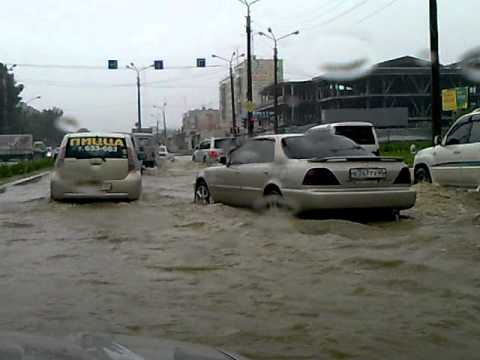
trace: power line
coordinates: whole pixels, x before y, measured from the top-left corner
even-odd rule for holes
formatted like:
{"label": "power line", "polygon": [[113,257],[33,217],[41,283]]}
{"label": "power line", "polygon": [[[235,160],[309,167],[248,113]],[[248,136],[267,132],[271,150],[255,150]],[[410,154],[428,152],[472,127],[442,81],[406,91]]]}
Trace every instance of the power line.
{"label": "power line", "polygon": [[333,12],[346,3],[352,0],[347,0],[343,1],[339,1],[335,3],[333,3],[333,6],[329,6],[332,5],[331,3],[326,6],[322,7],[322,11],[320,12],[316,15],[312,17],[310,17],[306,20],[300,22],[306,23],[307,27],[310,24],[314,24],[313,20],[314,21],[323,18],[329,15],[329,13]]}
{"label": "power line", "polygon": [[318,24],[303,29],[303,31],[306,31],[322,27],[328,25],[349,14],[354,11],[360,7],[365,5],[370,0],[363,0],[350,8],[340,13],[334,17],[327,20]]}
{"label": "power line", "polygon": [[377,15],[394,4],[400,0],[391,0],[390,2],[379,8],[370,14],[361,19],[354,24],[354,25],[358,25],[364,22]]}

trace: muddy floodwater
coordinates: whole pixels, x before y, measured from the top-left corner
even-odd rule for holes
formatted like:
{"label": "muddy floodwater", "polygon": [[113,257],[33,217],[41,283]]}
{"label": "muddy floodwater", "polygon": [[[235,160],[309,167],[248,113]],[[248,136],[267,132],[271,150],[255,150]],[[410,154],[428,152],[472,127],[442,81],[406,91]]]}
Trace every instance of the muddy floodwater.
{"label": "muddy floodwater", "polygon": [[416,208],[404,212],[400,222],[302,219],[275,212],[260,215],[249,210],[217,205],[203,207],[192,204],[192,183],[198,167],[185,157],[144,176],[144,195],[139,202],[81,204],[53,203],[49,201],[49,179],[45,178],[38,182],[11,188],[0,195],[0,329],[54,335],[83,332],[104,332],[167,338],[202,343],[235,351],[255,359],[478,359],[480,352],[480,194],[426,185],[418,186],[418,202]]}

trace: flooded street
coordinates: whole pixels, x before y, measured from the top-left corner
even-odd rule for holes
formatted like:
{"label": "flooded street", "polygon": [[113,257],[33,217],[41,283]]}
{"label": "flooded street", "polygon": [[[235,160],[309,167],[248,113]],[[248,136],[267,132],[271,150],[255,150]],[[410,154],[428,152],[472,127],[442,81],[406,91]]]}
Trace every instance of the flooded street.
{"label": "flooded street", "polygon": [[0,196],[0,330],[57,335],[82,332],[101,332],[159,337],[196,342],[232,350],[254,359],[477,359],[480,349],[480,194],[447,189],[429,185],[418,186],[418,199],[416,208],[403,212],[401,222],[377,221],[362,223],[345,220],[300,219],[274,212],[262,215],[252,211],[217,204],[205,207],[194,205],[192,185],[199,167],[184,157],[158,171],[144,176],[144,194],[139,202],[76,204],[49,202],[49,178],[34,183],[10,188]]}

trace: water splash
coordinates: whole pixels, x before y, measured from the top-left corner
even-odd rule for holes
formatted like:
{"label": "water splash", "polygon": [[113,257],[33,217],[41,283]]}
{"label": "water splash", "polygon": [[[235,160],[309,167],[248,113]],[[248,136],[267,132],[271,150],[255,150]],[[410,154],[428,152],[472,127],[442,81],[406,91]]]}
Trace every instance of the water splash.
{"label": "water splash", "polygon": [[480,46],[465,53],[462,57],[462,59],[459,64],[462,71],[465,77],[470,80],[476,82],[480,82]]}
{"label": "water splash", "polygon": [[[373,52],[368,39],[355,36],[351,34],[338,34],[327,37],[319,38],[317,45],[323,49],[319,54],[322,60],[318,67],[322,73],[322,77],[332,80],[352,80],[363,77],[373,70]],[[328,49],[328,53],[325,53],[325,49]]]}
{"label": "water splash", "polygon": [[56,128],[62,131],[69,133],[77,132],[80,128],[80,126],[78,120],[70,116],[62,116],[55,121],[55,124]]}

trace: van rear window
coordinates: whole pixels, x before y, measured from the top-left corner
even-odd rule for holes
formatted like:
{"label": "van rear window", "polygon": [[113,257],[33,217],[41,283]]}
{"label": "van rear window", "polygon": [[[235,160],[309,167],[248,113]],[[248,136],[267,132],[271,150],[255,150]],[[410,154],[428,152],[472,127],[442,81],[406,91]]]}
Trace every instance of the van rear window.
{"label": "van rear window", "polygon": [[354,141],[358,144],[363,145],[375,145],[375,140],[372,127],[368,126],[336,126],[335,131],[336,135],[344,136]]}
{"label": "van rear window", "polygon": [[128,158],[128,152],[124,138],[116,137],[73,137],[68,139],[65,158],[87,159],[92,158],[115,158],[124,159]]}

